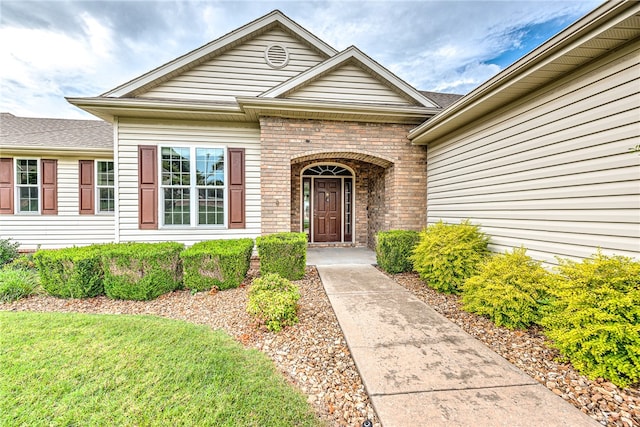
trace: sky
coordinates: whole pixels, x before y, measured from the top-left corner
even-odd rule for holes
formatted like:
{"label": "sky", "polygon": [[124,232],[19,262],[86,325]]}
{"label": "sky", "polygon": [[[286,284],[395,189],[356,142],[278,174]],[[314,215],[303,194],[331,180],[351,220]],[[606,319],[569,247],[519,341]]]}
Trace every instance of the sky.
{"label": "sky", "polygon": [[0,0],[0,111],[26,117],[73,118],[96,118],[67,102],[64,98],[97,96],[209,42],[276,9],[280,11],[339,51],[354,45],[401,78],[420,90],[465,94],[598,6],[600,2],[591,0],[521,1],[324,1],[217,1],[125,0],[61,1]]}

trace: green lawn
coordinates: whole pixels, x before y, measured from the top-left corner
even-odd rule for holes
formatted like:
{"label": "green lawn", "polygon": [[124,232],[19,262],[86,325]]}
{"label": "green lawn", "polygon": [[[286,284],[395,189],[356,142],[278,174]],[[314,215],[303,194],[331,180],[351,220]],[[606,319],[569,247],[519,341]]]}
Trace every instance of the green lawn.
{"label": "green lawn", "polygon": [[93,426],[310,426],[320,425],[302,394],[291,388],[263,354],[255,350],[246,350],[224,333],[183,322],[147,316],[97,315],[51,313],[0,312],[0,426],[38,425]]}

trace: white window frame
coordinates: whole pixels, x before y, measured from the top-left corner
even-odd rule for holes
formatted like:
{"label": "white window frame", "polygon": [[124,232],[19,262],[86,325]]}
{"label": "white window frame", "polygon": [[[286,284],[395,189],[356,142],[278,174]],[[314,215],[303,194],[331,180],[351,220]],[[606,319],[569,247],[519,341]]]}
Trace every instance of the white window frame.
{"label": "white window frame", "polygon": [[[16,157],[14,160],[14,188],[15,192],[14,199],[17,214],[26,215],[40,215],[41,213],[42,200],[41,183],[42,175],[41,166],[41,159],[32,157]],[[18,162],[23,160],[35,160],[36,164],[37,184],[19,184],[18,175],[19,177]],[[20,194],[20,187],[37,187],[38,206],[37,211],[21,211]]]}
{"label": "white window frame", "polygon": [[[101,215],[114,215],[116,207],[115,206],[116,201],[115,186],[115,164],[114,160],[106,159],[95,159],[94,164],[94,172],[95,204],[95,213]],[[97,164],[101,162],[111,162],[113,166],[113,185],[99,185],[99,168]],[[100,208],[100,189],[107,188],[113,189],[114,199],[114,207],[113,211],[102,211]]]}
{"label": "white window frame", "polygon": [[[166,145],[158,145],[158,197],[158,212],[160,227],[170,229],[228,229],[228,150],[226,145],[192,145],[168,144]],[[190,194],[189,198],[190,208],[189,216],[190,224],[165,224],[164,197],[164,192],[165,188],[180,187],[163,185],[162,178],[162,150],[165,148],[174,148],[189,149],[190,161],[190,183],[188,187]],[[217,149],[222,150],[224,162],[223,170],[224,182],[224,186],[209,187],[197,185],[196,174],[196,153],[198,149]],[[199,204],[199,189],[222,189],[223,193],[223,224],[198,224]]]}

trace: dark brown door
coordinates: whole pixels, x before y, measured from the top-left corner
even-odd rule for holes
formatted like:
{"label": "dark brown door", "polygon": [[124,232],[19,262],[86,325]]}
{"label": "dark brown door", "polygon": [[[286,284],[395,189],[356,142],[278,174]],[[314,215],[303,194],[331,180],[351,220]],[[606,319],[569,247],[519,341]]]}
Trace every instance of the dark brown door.
{"label": "dark brown door", "polygon": [[341,180],[333,178],[316,178],[314,181],[314,242],[337,242],[341,241]]}

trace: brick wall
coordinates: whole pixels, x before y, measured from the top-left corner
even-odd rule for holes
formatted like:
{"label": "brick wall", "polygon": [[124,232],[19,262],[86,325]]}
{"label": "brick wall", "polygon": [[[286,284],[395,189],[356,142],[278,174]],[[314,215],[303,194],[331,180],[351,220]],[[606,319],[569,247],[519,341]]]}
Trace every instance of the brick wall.
{"label": "brick wall", "polygon": [[[265,117],[260,119],[261,131],[261,182],[262,204],[262,233],[266,234],[280,231],[299,231],[300,225],[300,172],[304,166],[321,161],[338,162],[350,167],[356,172],[356,242],[360,245],[373,245],[373,237],[377,231],[399,228],[420,230],[426,223],[426,148],[419,146],[412,146],[406,136],[412,126],[408,125],[302,120]],[[336,152],[335,156],[329,157],[323,153]],[[374,163],[385,164],[384,168]],[[350,156],[343,153],[355,153]]]}

